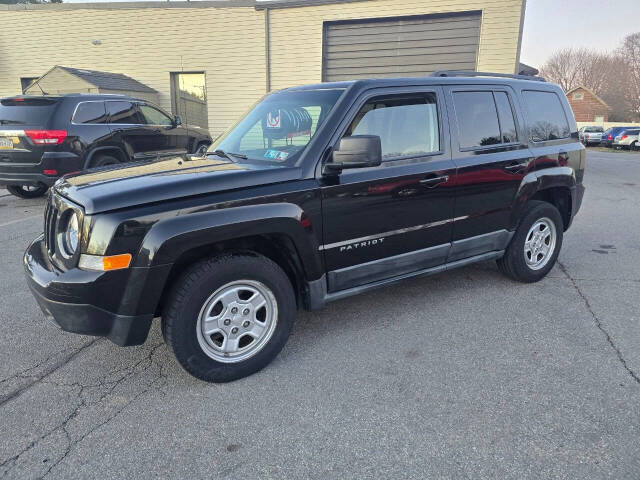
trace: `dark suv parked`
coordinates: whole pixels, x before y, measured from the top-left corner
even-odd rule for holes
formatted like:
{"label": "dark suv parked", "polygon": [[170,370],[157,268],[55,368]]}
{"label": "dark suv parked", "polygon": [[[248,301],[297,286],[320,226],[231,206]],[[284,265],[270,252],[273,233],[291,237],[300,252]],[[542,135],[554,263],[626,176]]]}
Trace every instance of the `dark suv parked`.
{"label": "dark suv parked", "polygon": [[179,154],[185,152],[194,152],[211,144],[211,138],[205,129],[182,125],[179,117],[171,117],[157,106],[145,101],[119,95],[100,95],[70,94],[62,96],[20,96],[0,100],[0,185],[5,185],[12,194],[25,198],[41,196],[61,175],[94,167],[122,163],[151,156]]}
{"label": "dark suv parked", "polygon": [[44,313],[66,331],[107,337],[121,346],[144,343],[153,318],[161,315],[163,336],[184,368],[202,380],[224,382],[248,375],[266,366],[283,347],[291,331],[297,308],[319,309],[329,302],[415,276],[438,273],[478,261],[497,260],[500,270],[517,281],[534,282],[543,278],[555,264],[567,229],[581,206],[586,148],[579,142],[576,123],[564,92],[555,84],[509,77],[455,77],[452,72],[426,78],[386,79],[321,84],[288,89],[268,95],[201,157],[179,157],[62,178],[50,193],[45,214],[45,232],[30,245],[23,258],[28,282]]}

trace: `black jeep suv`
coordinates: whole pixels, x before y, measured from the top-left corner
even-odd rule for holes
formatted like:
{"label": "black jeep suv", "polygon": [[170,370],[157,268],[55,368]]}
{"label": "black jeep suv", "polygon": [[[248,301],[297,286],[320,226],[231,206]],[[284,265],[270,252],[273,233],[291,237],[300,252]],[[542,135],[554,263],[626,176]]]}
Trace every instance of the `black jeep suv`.
{"label": "black jeep suv", "polygon": [[43,195],[58,178],[67,173],[81,171],[92,167],[123,163],[148,156],[176,155],[185,152],[194,152],[211,144],[211,138],[206,130],[197,127],[183,126],[179,117],[171,117],[158,107],[148,102],[120,95],[102,95],[70,94],[62,96],[19,96],[0,100],[0,185],[5,185],[12,194],[25,198],[33,198]]}
{"label": "black jeep suv", "polygon": [[46,316],[66,331],[105,336],[121,346],[144,343],[153,318],[161,315],[163,336],[184,368],[200,379],[217,382],[231,381],[260,370],[276,356],[287,340],[298,308],[317,309],[329,302],[415,276],[436,273],[483,260],[497,260],[500,270],[517,281],[534,282],[543,278],[555,264],[565,233],[580,207],[584,191],[585,147],[579,142],[576,124],[565,95],[557,85],[514,77],[442,74],[425,78],[364,80],[291,88],[268,95],[210,147],[206,155],[151,161],[62,178],[50,193],[45,212],[45,231],[26,250],[24,264],[29,285]]}

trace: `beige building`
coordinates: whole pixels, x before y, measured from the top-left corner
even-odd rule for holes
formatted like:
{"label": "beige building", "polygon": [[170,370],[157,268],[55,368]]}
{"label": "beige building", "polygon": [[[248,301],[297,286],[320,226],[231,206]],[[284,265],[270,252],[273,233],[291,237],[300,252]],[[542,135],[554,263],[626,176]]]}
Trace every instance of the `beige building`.
{"label": "beige building", "polygon": [[[37,5],[0,5],[0,96],[14,95],[25,91],[39,95],[42,86],[30,84],[58,66],[87,71],[121,74],[149,88],[161,106],[171,112],[188,117],[187,122],[205,123],[213,135],[220,133],[267,91],[305,83],[366,77],[427,75],[438,69],[472,70],[513,73],[518,70],[525,0],[276,0],[271,1],[221,0],[185,2],[73,3]],[[80,84],[53,80],[51,75],[47,87],[51,93],[82,89]]]}

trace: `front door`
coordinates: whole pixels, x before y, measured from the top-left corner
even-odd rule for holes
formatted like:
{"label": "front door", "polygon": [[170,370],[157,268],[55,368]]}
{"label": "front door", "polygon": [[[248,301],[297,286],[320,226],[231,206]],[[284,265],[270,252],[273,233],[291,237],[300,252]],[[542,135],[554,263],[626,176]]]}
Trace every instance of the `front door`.
{"label": "front door", "polygon": [[135,158],[143,158],[151,155],[166,148],[165,140],[163,136],[156,127],[146,125],[144,120],[136,104],[130,101],[106,101],[106,105],[109,118],[110,128],[115,142],[123,144],[129,156]]}
{"label": "front door", "polygon": [[334,139],[336,146],[341,136],[358,135],[377,135],[381,138],[383,161],[381,166],[369,168],[344,170],[338,177],[322,177],[323,233],[323,249],[328,277],[328,291],[335,292],[444,264],[450,248],[454,205],[453,188],[456,174],[450,153],[446,114],[442,100],[442,89],[435,88],[397,90],[379,89],[372,91],[360,99]]}
{"label": "front door", "polygon": [[159,145],[161,148],[160,152],[177,153],[187,152],[189,149],[189,137],[187,129],[183,126],[175,124],[173,119],[156,107],[148,104],[139,104],[139,110],[145,123],[150,130],[153,130],[153,134],[159,136]]}

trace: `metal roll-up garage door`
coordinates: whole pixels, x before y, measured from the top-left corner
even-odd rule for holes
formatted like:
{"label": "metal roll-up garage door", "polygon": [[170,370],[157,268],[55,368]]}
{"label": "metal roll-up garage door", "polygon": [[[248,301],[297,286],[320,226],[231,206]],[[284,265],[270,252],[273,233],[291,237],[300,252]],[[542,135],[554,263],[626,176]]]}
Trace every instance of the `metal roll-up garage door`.
{"label": "metal roll-up garage door", "polygon": [[479,42],[481,19],[481,12],[458,13],[377,19],[325,22],[323,44],[323,81],[334,81],[363,78],[409,76],[424,76],[441,69],[456,70],[475,70]]}

